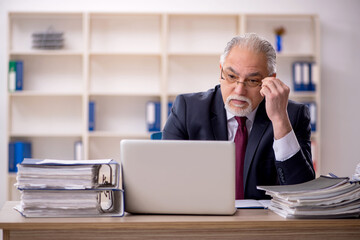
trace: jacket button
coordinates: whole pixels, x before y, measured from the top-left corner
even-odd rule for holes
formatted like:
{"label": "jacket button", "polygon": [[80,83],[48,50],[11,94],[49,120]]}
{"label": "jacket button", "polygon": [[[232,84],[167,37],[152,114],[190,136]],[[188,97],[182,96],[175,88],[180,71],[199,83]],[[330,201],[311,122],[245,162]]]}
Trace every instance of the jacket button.
{"label": "jacket button", "polygon": [[281,183],[285,183],[285,179],[283,169],[281,168],[279,168],[277,169],[279,178],[281,182]]}

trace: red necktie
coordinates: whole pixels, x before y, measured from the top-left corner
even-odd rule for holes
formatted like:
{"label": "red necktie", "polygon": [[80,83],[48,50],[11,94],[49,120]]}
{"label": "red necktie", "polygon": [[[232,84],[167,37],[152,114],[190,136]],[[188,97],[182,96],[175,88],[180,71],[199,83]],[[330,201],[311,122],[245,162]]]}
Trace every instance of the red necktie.
{"label": "red necktie", "polygon": [[238,122],[238,126],[234,140],[236,148],[236,199],[244,199],[244,184],[243,179],[244,161],[246,148],[248,137],[248,135],[246,125],[246,117],[235,117],[236,121]]}

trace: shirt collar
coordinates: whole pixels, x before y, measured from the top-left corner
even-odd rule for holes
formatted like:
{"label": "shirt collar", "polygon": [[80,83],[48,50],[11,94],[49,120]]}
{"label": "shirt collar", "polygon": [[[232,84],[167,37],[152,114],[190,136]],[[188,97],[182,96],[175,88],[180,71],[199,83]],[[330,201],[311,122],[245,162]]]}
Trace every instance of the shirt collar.
{"label": "shirt collar", "polygon": [[[247,119],[251,121],[251,122],[255,122],[254,121],[256,114],[257,110],[259,106],[257,106],[254,110],[247,115],[246,114]],[[227,121],[228,121],[236,116],[227,110],[226,111],[227,117]]]}

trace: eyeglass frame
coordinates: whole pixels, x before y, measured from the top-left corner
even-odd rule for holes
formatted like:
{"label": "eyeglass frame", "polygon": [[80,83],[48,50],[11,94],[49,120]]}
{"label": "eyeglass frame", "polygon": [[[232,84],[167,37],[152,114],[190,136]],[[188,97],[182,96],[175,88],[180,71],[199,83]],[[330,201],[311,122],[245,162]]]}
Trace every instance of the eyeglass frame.
{"label": "eyeglass frame", "polygon": [[226,81],[229,84],[240,83],[244,84],[245,88],[246,87],[254,88],[262,85],[262,81],[255,80],[253,80],[257,82],[257,85],[252,86],[250,85],[249,84],[251,80],[247,79],[246,79],[242,82],[241,82],[238,80],[233,81],[233,82],[229,80],[229,79],[225,77],[224,79],[223,74],[223,72],[225,76],[225,74],[223,70],[223,66],[221,69],[221,79]]}

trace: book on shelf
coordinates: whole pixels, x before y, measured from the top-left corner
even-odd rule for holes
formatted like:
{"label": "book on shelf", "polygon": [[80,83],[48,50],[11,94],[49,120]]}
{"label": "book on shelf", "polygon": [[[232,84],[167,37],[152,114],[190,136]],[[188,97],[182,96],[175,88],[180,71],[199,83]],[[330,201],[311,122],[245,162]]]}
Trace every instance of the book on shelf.
{"label": "book on shelf", "polygon": [[9,64],[8,83],[8,88],[9,92],[12,92],[19,91],[23,90],[23,61],[17,61],[11,60],[10,62],[9,60]]}
{"label": "book on shelf", "polygon": [[315,102],[304,102],[304,104],[308,106],[310,114],[310,119],[311,131],[315,132],[316,131],[317,119],[317,106]]}
{"label": "book on shelf", "polygon": [[154,101],[148,101],[146,104],[146,120],[147,130],[150,132],[156,132],[160,131],[161,125],[161,107],[160,102]]}
{"label": "book on shelf", "polygon": [[[148,101],[146,104],[146,123],[148,132],[157,132],[161,131],[161,106],[160,102],[156,101]],[[167,114],[169,115],[171,111],[172,106],[172,102],[168,102],[168,110]]]}
{"label": "book on shelf", "polygon": [[123,216],[124,212],[124,201],[123,190],[120,178],[121,174],[121,166],[115,161],[110,159],[88,160],[69,160],[39,159],[26,159],[18,166],[17,181],[15,185],[21,192],[21,200],[19,205],[15,209],[19,211],[24,217],[82,217]]}
{"label": "book on shelf", "polygon": [[257,186],[258,189],[266,191],[266,193],[272,197],[269,207],[270,210],[285,218],[341,218],[360,217],[360,182],[352,182],[348,177],[343,178],[324,176],[320,176],[319,178],[303,183],[290,185],[272,186]]}
{"label": "book on shelf", "polygon": [[8,154],[9,152],[8,159],[8,171],[11,172],[17,172],[18,170],[18,164],[20,164],[24,159],[25,158],[31,158],[32,154],[31,153],[31,144],[30,142],[22,141],[15,141],[9,143],[9,149]]}
{"label": "book on shelf", "polygon": [[14,92],[16,89],[16,62],[14,61],[10,61],[9,63],[8,80],[8,88],[9,92]]}
{"label": "book on shelf", "polygon": [[74,144],[74,160],[83,160],[83,145],[82,141],[76,141]]}
{"label": "book on shelf", "polygon": [[16,61],[16,91],[20,91],[23,90],[23,61]]}
{"label": "book on shelf", "polygon": [[315,63],[311,62],[301,61],[297,61],[292,64],[292,68],[293,82],[294,91],[314,91],[316,90],[316,86],[315,84],[317,76],[317,67]]}
{"label": "book on shelf", "polygon": [[173,103],[174,102],[170,101],[168,103],[168,117],[170,115]]}
{"label": "book on shelf", "polygon": [[90,101],[89,104],[89,108],[88,125],[88,130],[90,131],[94,131],[95,129],[95,103],[94,101]]}

